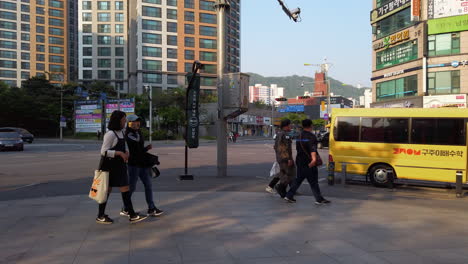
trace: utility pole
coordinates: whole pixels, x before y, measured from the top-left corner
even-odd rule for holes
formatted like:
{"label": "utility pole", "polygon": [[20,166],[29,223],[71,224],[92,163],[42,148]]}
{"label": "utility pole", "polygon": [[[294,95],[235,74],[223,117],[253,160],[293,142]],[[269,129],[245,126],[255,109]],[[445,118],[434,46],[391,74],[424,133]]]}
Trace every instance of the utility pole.
{"label": "utility pole", "polygon": [[149,143],[152,144],[152,112],[153,114],[152,105],[152,86],[145,85],[145,88],[148,93],[149,107]]}
{"label": "utility pole", "polygon": [[271,110],[271,118],[270,122],[271,132],[272,139],[274,136],[274,102],[273,102],[274,100],[272,99],[273,95],[273,88],[270,84],[270,94]]}
{"label": "utility pole", "polygon": [[226,71],[226,13],[230,7],[228,0],[217,0],[214,6],[217,12],[218,32],[218,59],[217,71],[218,83],[218,109],[217,132],[217,173],[218,177],[226,177],[227,175],[227,122],[224,116],[224,75]]}

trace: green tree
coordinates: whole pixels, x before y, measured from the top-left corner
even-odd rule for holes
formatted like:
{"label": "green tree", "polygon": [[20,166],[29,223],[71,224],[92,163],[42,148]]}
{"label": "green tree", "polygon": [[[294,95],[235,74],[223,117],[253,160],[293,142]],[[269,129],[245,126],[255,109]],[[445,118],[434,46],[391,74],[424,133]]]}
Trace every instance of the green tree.
{"label": "green tree", "polygon": [[288,113],[288,114],[282,117],[281,120],[289,119],[294,125],[298,125],[301,124],[302,120],[307,119],[307,116],[305,114],[301,113]]}
{"label": "green tree", "polygon": [[115,88],[107,83],[102,81],[94,81],[90,84],[85,86],[85,89],[91,94],[98,95],[101,93],[106,93],[108,97],[113,97],[117,96],[117,92]]}
{"label": "green tree", "polygon": [[312,120],[313,128],[316,130],[318,130],[322,128],[326,125],[326,121],[323,119],[314,119],[316,120]]}
{"label": "green tree", "polygon": [[169,130],[174,131],[172,132],[177,132],[180,125],[185,123],[185,113],[180,107],[174,106],[167,106],[169,107],[164,107],[162,108],[158,111],[161,118],[162,124],[164,126]]}

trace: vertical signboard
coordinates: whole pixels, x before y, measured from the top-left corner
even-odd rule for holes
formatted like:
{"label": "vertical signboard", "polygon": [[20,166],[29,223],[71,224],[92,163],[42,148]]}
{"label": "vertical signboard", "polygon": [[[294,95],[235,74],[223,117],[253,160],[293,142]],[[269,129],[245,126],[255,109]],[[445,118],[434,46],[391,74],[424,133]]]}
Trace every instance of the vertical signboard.
{"label": "vertical signboard", "polygon": [[96,100],[85,100],[81,101],[74,101],[75,117],[75,133],[95,133],[102,130],[101,129],[102,113],[102,109],[100,101]]}
{"label": "vertical signboard", "polygon": [[421,0],[412,0],[411,3],[412,14],[411,19],[413,21],[419,21],[419,20],[421,13]]}
{"label": "vertical signboard", "polygon": [[[189,88],[187,99],[187,108],[186,113],[187,117],[187,128],[186,143],[188,148],[198,148],[199,144],[199,107],[200,85],[200,76],[198,73],[195,77],[193,84]],[[192,75],[192,74],[187,74],[187,79],[189,83]]]}

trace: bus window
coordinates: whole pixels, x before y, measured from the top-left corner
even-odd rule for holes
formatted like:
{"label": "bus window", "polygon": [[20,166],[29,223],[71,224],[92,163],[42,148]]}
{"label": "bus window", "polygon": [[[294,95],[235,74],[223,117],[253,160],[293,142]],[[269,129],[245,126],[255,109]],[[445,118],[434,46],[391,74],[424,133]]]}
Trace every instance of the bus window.
{"label": "bus window", "polygon": [[412,143],[415,144],[442,145],[460,145],[458,146],[466,145],[465,124],[464,119],[425,119],[413,118],[412,123]]}
{"label": "bus window", "polygon": [[341,141],[348,141],[355,142],[359,141],[359,132],[360,118],[358,117],[338,117],[337,134],[334,140]]}
{"label": "bus window", "polygon": [[362,118],[361,127],[361,142],[388,143],[408,143],[408,126],[409,122],[408,119],[386,118]]}

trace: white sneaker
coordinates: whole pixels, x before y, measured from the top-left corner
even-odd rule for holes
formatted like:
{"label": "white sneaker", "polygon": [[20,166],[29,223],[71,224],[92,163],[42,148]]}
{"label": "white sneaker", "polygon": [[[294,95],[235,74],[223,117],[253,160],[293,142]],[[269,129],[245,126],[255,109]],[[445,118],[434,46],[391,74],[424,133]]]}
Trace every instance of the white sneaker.
{"label": "white sneaker", "polygon": [[276,192],[274,189],[269,186],[267,186],[265,190],[267,190],[265,191],[271,194],[275,194]]}

